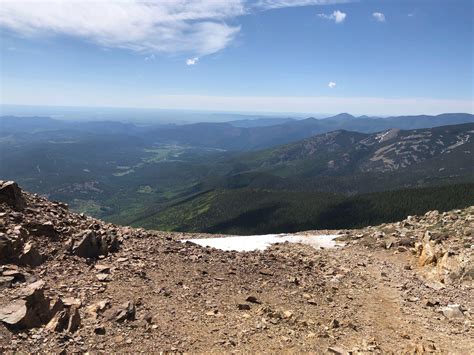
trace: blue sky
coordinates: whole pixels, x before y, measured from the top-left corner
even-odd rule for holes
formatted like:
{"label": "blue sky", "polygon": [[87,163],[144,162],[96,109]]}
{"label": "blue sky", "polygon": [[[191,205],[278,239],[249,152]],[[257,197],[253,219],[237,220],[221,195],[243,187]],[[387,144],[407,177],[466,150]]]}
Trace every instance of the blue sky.
{"label": "blue sky", "polygon": [[469,0],[366,0],[352,1],[312,0],[202,0],[160,0],[144,2],[140,0],[64,1],[0,0],[1,62],[0,103],[10,104],[130,107],[150,107],[226,111],[309,112],[368,114],[410,114],[473,111],[473,51],[473,2]]}

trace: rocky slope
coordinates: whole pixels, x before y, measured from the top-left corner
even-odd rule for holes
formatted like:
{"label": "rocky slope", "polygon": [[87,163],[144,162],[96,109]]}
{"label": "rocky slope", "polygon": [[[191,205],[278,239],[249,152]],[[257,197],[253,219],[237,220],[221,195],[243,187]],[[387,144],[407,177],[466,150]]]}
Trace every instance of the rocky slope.
{"label": "rocky slope", "polygon": [[434,352],[468,354],[474,347],[472,318],[473,306],[474,207],[440,214],[434,211],[420,217],[409,217],[405,221],[357,230],[337,231],[345,246],[339,249],[317,250],[307,245],[287,244],[275,245],[262,252],[226,252],[181,242],[185,238],[197,238],[197,235],[155,232],[116,226],[70,212],[66,205],[23,192],[14,183],[1,181],[0,187],[0,352],[64,351],[69,352],[153,351],[192,352],[293,352],[298,351],[340,354],[401,352],[412,353]]}
{"label": "rocky slope", "polygon": [[381,132],[368,134],[363,133],[339,130],[311,137],[301,141],[250,154],[242,160],[243,164],[247,163],[247,168],[261,169],[269,171],[281,169],[285,167],[292,167],[292,171],[299,169],[306,171],[311,170],[312,175],[346,173],[393,172],[415,167],[420,164],[424,164],[425,172],[450,169],[452,174],[464,173],[470,170],[474,160],[472,156],[474,128],[473,122],[464,124],[412,130],[389,129]]}

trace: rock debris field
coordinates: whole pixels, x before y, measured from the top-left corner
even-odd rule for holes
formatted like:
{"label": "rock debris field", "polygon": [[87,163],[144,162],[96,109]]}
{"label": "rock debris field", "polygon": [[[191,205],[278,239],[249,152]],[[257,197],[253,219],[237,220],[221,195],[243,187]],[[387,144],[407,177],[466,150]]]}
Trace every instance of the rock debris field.
{"label": "rock debris field", "polygon": [[307,352],[335,354],[399,353],[413,354],[432,353],[470,354],[473,350],[474,207],[442,213],[431,211],[422,216],[410,216],[404,221],[356,230],[298,232],[298,238],[307,235],[336,235],[338,247],[318,249],[310,245],[284,242],[270,245],[266,249],[245,252],[221,250],[182,240],[210,238],[203,234],[156,232],[109,224],[68,210],[67,205],[24,192],[14,182],[0,181],[0,353],[41,352],[84,353],[136,352],[241,353]]}

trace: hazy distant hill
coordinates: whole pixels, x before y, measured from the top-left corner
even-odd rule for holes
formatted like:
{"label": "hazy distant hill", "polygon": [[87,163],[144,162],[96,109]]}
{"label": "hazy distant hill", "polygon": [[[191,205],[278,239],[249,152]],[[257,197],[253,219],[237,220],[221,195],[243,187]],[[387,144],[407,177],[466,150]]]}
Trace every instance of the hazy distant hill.
{"label": "hazy distant hill", "polygon": [[408,129],[425,128],[474,122],[474,116],[470,114],[446,114],[435,116],[405,116],[385,118],[355,117],[348,114],[342,114],[324,119],[309,118],[302,120],[293,120],[282,124],[254,127],[241,127],[228,123],[202,123],[171,127],[161,127],[151,131],[150,136],[159,141],[176,144],[187,144],[195,146],[219,148],[234,151],[243,151],[256,150],[292,142],[320,134],[341,129],[358,132],[369,133],[378,132],[391,128]]}
{"label": "hazy distant hill", "polygon": [[295,121],[295,119],[291,118],[257,118],[255,119],[246,119],[230,121],[226,122],[228,123],[235,127],[249,128],[252,127],[261,127],[277,125]]}
{"label": "hazy distant hill", "polygon": [[[405,116],[385,118],[369,117],[365,116],[357,117],[345,113],[324,119],[309,118],[301,120],[296,120],[288,118],[268,118],[246,119],[221,123],[201,123],[181,125],[167,125],[151,124],[143,126],[138,126],[133,124],[110,121],[78,122],[57,120],[45,117],[22,117],[6,116],[0,117],[0,137],[15,134],[41,134],[41,139],[46,139],[48,135],[54,136],[67,136],[74,140],[74,135],[80,135],[86,132],[98,135],[110,135],[117,134],[132,135],[149,144],[158,143],[172,144],[221,149],[232,151],[246,151],[257,150],[297,141],[306,138],[320,134],[341,129],[355,132],[370,133],[377,132],[392,128],[407,129],[425,128],[474,122],[474,116],[470,114],[456,113],[433,116]],[[27,137],[34,140],[36,137]]]}

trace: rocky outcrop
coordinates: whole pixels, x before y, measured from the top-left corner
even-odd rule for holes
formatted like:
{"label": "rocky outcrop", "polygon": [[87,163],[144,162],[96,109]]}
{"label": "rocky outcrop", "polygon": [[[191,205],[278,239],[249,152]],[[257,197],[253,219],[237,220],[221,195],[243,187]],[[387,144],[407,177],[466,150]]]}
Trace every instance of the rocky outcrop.
{"label": "rocky outcrop", "polygon": [[80,304],[75,304],[64,302],[61,298],[53,302],[44,294],[44,281],[37,281],[26,286],[20,289],[17,294],[18,299],[0,308],[0,321],[12,329],[29,329],[44,326],[49,330],[59,332],[65,331],[69,332],[73,332],[77,330],[81,323],[81,319],[79,311]]}
{"label": "rocky outcrop", "polygon": [[357,243],[363,244],[369,247],[379,247],[400,252],[412,251],[416,258],[416,265],[427,279],[445,284],[458,283],[472,283],[474,279],[474,206],[467,209],[441,213],[437,211],[431,211],[422,216],[409,216],[404,221],[373,227],[364,228],[361,233],[356,235]]}
{"label": "rocky outcrop", "polygon": [[16,184],[12,182],[0,182],[4,188],[4,198],[0,200],[0,240],[0,265],[10,263],[23,266],[38,267],[53,253],[74,255],[85,258],[96,259],[102,256],[106,256],[110,253],[118,251],[124,236],[123,232],[114,226],[96,222],[91,218],[69,212],[66,204],[56,202],[52,202],[27,194],[23,194]]}
{"label": "rocky outcrop", "polygon": [[26,206],[26,201],[24,198],[21,190],[15,182],[11,181],[6,181],[0,180],[0,203],[5,203],[11,207],[16,210],[23,210]]}

